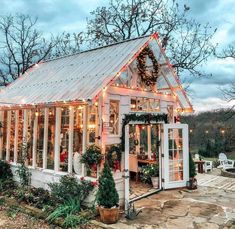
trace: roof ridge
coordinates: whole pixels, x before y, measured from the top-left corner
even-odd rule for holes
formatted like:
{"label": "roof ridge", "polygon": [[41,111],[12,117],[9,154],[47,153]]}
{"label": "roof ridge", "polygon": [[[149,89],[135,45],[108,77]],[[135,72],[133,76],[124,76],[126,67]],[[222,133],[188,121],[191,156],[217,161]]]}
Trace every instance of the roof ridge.
{"label": "roof ridge", "polygon": [[151,37],[152,35],[151,33],[150,35],[146,35],[133,38],[124,40],[117,42],[112,43],[107,45],[95,47],[95,48],[88,49],[83,51],[77,52],[74,53],[61,56],[48,59],[47,59],[41,62],[48,62],[64,58],[77,55],[84,53],[93,51],[109,47],[113,46],[127,42],[133,41],[134,40],[141,39],[147,37]]}

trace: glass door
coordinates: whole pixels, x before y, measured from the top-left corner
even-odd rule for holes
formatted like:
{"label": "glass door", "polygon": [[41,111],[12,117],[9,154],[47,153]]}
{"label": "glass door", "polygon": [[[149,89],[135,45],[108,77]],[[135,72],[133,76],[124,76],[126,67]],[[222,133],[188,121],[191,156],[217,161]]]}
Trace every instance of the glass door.
{"label": "glass door", "polygon": [[189,155],[188,142],[188,124],[164,124],[164,136],[163,147],[164,151],[162,156],[163,160],[164,188],[167,189],[174,188],[185,187],[187,182],[189,179],[189,161],[188,163],[189,158],[188,153]]}

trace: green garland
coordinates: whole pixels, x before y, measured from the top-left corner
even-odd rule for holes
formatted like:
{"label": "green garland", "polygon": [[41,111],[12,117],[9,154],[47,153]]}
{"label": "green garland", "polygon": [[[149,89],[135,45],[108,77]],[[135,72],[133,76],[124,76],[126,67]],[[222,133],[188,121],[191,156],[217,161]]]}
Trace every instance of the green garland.
{"label": "green garland", "polygon": [[[147,86],[153,85],[156,83],[159,73],[159,66],[158,62],[155,57],[153,52],[147,45],[147,48],[146,46],[142,52],[141,52],[137,58],[137,66],[141,79],[145,84]],[[146,64],[147,56],[150,58],[153,64],[153,70],[150,76],[146,74],[147,68]]]}
{"label": "green garland", "polygon": [[152,122],[158,122],[162,121],[166,123],[168,123],[168,118],[167,114],[138,114],[132,113],[134,114],[126,114],[124,120],[123,118],[122,127],[121,145],[121,148],[124,152],[125,146],[125,126],[132,121],[135,122],[143,122],[147,124],[150,124]]}
{"label": "green garland", "polygon": [[110,167],[110,168],[114,168],[114,161],[113,157],[115,156],[116,160],[119,160],[117,161],[121,162],[122,152],[120,148],[120,147],[114,145],[108,150],[107,154],[107,158],[106,158],[108,163]]}

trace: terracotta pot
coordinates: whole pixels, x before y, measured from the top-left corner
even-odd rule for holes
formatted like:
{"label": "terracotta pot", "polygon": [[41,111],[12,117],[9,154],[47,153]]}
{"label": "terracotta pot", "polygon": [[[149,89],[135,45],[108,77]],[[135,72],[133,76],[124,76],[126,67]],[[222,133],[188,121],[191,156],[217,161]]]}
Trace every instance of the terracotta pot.
{"label": "terracotta pot", "polygon": [[119,207],[113,208],[108,208],[100,207],[99,205],[99,210],[101,221],[106,224],[113,224],[117,222],[119,218]]}
{"label": "terracotta pot", "polygon": [[188,189],[191,190],[197,189],[197,179],[195,178],[190,178],[189,181]]}

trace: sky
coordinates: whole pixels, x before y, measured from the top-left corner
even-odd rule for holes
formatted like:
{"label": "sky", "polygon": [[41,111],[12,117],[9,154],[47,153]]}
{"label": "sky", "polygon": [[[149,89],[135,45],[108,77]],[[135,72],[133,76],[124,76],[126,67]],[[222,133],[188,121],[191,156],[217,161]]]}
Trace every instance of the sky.
{"label": "sky", "polygon": [[[0,0],[0,15],[23,13],[38,17],[38,28],[46,34],[52,33],[56,35],[65,31],[70,32],[79,32],[86,28],[86,20],[92,10],[99,6],[107,4],[108,0],[26,0]],[[235,82],[235,61],[231,59],[218,59],[212,58],[202,68],[203,70],[212,75],[212,77],[195,79],[191,83],[189,95],[196,112],[207,110],[230,107],[232,103],[228,104],[223,97],[223,93],[221,92],[221,88],[226,87],[232,82]],[[180,3],[190,6],[190,16],[203,24],[208,22],[213,27],[218,29],[213,39],[214,44],[219,44],[219,49],[223,49],[227,45],[235,40],[235,0],[179,0]]]}

